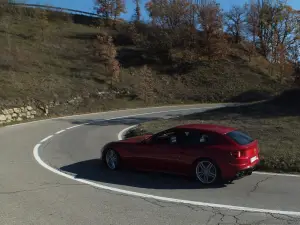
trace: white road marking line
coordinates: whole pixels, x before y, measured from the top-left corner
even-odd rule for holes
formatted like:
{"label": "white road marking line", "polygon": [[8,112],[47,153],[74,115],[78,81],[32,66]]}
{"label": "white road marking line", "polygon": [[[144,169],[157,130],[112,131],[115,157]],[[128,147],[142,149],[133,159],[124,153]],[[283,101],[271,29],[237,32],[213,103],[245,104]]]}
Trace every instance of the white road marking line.
{"label": "white road marking line", "polygon": [[68,130],[78,127],[82,126],[84,124],[79,124],[81,125],[77,125],[66,128],[66,130]]}
{"label": "white road marking line", "polygon": [[265,172],[264,172],[255,171],[252,173],[260,175],[265,175],[280,176],[291,177],[295,177],[300,178],[300,175],[296,174],[279,173]]}
{"label": "white road marking line", "polygon": [[67,130],[64,129],[59,131],[58,131],[54,134],[59,134],[65,132]]}
{"label": "white road marking line", "polygon": [[53,135],[49,135],[49,136],[41,140],[40,143],[42,143],[48,140],[53,137]]}
{"label": "white road marking line", "polygon": [[300,212],[290,211],[272,210],[256,208],[244,207],[230,205],[218,204],[194,201],[179,199],[165,197],[153,195],[141,193],[139,192],[129,191],[100,184],[90,181],[83,179],[78,179],[71,175],[62,172],[52,167],[47,164],[40,158],[39,153],[39,148],[42,144],[37,144],[34,148],[33,153],[34,157],[39,164],[50,171],[57,174],[65,177],[69,179],[83,183],[94,187],[111,191],[129,195],[137,197],[146,198],[175,203],[187,204],[191,205],[200,206],[210,207],[233,210],[242,211],[254,212],[265,213],[277,214],[295,216],[300,216]]}
{"label": "white road marking line", "polygon": [[[300,216],[300,212],[275,210],[246,207],[229,205],[201,202],[179,199],[171,198],[146,194],[138,192],[123,190],[124,189],[115,188],[104,185],[90,181],[82,179],[78,179],[71,175],[62,172],[48,165],[40,158],[39,153],[39,148],[42,144],[37,144],[34,148],[33,153],[34,157],[39,164],[45,168],[57,174],[76,181],[90,185],[94,187],[112,191],[129,195],[138,197],[155,199],[157,200],[177,203],[188,204],[192,205],[201,206],[220,208],[233,210],[253,212],[267,213],[287,215],[294,216]],[[193,110],[191,109],[182,109],[180,110],[172,110],[156,112],[138,114],[134,115],[119,117],[108,119],[102,121],[106,121],[136,116],[143,115],[156,114],[166,112],[176,111],[180,111]],[[131,128],[137,125],[135,125],[126,128],[119,132],[118,137],[119,140],[122,139],[123,134]],[[39,143],[42,143],[45,139],[47,140],[53,137],[53,134],[44,139]],[[82,125],[77,125],[68,129],[71,129]],[[89,122],[85,124],[90,124]],[[206,108],[201,108],[204,109]]]}

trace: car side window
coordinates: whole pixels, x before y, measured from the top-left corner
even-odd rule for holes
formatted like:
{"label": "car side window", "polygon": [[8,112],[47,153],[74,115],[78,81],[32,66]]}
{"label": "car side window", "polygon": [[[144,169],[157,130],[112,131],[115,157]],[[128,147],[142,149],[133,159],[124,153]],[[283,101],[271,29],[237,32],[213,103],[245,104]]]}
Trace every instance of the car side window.
{"label": "car side window", "polygon": [[169,131],[159,134],[154,138],[152,143],[157,144],[177,144],[178,142],[178,135],[176,131]]}
{"label": "car side window", "polygon": [[187,130],[185,131],[184,131],[180,139],[180,143],[184,146],[202,145],[212,144],[213,140],[213,136],[209,134],[196,130]]}

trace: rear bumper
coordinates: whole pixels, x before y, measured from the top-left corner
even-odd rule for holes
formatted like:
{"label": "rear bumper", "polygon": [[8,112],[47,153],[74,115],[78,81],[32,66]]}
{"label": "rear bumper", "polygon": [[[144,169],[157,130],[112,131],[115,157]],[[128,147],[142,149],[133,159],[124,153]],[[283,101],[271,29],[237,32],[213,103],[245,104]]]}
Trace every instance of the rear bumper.
{"label": "rear bumper", "polygon": [[256,166],[253,166],[251,167],[237,171],[234,177],[234,179],[239,179],[243,177],[251,175],[252,173],[256,168]]}
{"label": "rear bumper", "polygon": [[251,164],[243,165],[238,165],[230,164],[229,167],[225,168],[227,169],[223,171],[224,173],[222,174],[223,179],[230,180],[240,179],[240,178],[251,175],[252,173],[256,168],[260,161],[259,158],[258,160]]}

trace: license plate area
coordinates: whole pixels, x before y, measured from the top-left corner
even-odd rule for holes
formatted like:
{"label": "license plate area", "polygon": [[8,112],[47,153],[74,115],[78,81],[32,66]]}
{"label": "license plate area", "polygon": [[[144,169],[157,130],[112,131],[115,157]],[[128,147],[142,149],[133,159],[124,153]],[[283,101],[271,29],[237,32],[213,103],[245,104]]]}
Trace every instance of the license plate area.
{"label": "license plate area", "polygon": [[253,156],[255,157],[250,158],[250,162],[252,163],[256,161],[257,159],[258,161],[258,157],[257,156]]}

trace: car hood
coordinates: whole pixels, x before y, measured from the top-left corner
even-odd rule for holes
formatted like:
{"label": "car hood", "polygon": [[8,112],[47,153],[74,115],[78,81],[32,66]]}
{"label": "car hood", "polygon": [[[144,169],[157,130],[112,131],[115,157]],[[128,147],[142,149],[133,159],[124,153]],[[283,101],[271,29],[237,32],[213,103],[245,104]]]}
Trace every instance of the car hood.
{"label": "car hood", "polygon": [[123,142],[128,143],[138,143],[152,136],[153,135],[141,135],[143,136],[139,136],[128,138],[120,141],[122,142],[125,143]]}

